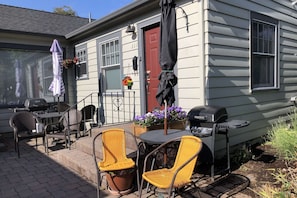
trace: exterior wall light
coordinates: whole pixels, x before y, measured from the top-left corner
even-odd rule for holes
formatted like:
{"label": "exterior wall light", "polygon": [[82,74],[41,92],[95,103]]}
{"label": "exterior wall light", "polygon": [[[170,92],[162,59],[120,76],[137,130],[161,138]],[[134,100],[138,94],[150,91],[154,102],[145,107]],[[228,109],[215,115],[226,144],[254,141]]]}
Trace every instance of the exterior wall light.
{"label": "exterior wall light", "polygon": [[126,28],[126,33],[135,33],[135,26],[133,25],[128,25],[127,30]]}

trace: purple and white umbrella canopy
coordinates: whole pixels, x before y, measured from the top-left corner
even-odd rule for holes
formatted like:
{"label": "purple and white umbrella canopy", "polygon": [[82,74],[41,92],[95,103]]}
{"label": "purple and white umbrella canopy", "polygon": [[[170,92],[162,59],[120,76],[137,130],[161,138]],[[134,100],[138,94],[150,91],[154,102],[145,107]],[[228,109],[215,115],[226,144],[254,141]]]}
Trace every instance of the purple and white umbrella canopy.
{"label": "purple and white umbrella canopy", "polygon": [[62,67],[63,55],[63,51],[59,44],[58,40],[54,39],[54,40],[50,49],[50,50],[52,53],[53,72],[53,80],[50,85],[49,90],[53,92],[53,96],[61,96],[65,94],[65,89],[62,77],[62,73],[63,69]]}

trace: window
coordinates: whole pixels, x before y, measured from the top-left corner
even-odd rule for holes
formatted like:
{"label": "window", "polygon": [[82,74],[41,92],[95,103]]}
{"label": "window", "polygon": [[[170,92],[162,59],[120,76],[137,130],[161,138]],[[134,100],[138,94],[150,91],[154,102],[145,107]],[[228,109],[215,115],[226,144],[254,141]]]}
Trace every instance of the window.
{"label": "window", "polygon": [[104,87],[104,89],[108,91],[120,90],[122,88],[121,84],[121,80],[120,59],[120,46],[119,41],[117,38],[101,43],[100,44],[100,51],[101,59],[100,57],[101,63],[101,71],[103,75],[104,83],[103,81]]}
{"label": "window", "polygon": [[251,85],[253,90],[262,89],[271,89],[279,87],[279,82],[278,59],[278,21],[269,17],[260,14],[252,13],[251,37],[252,45],[251,43],[252,53],[251,79],[252,81]]}
{"label": "window", "polygon": [[[46,48],[34,46],[27,46],[19,45],[17,46],[11,45],[11,47],[4,46],[2,49],[0,45],[0,77],[1,81],[0,86],[0,107],[15,107],[22,106],[27,98],[44,98],[48,102],[54,102],[54,98],[52,92],[48,90],[49,87],[53,79],[52,57],[47,47]],[[60,100],[63,100],[61,96]]]}
{"label": "window", "polygon": [[76,50],[76,57],[78,58],[77,67],[77,79],[86,79],[88,77],[87,72],[87,55],[86,46],[82,46],[84,47],[77,47]]}
{"label": "window", "polygon": [[[43,84],[44,86],[42,87],[46,87],[49,88],[53,80],[53,73],[52,58],[50,55],[49,57],[45,57],[42,61],[43,69],[42,74],[43,72],[43,79],[44,77]],[[51,96],[54,94],[48,89],[44,89],[43,91],[44,95],[53,97]]]}

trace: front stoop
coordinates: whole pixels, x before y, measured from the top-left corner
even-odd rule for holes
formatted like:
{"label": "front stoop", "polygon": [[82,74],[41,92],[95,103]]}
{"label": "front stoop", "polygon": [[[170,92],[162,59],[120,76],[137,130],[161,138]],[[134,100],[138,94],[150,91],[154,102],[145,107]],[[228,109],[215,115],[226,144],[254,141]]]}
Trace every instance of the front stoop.
{"label": "front stoop", "polygon": [[[93,157],[93,137],[101,131],[108,127],[103,127],[101,128],[97,128],[93,129],[92,133],[92,137],[87,136],[77,139],[71,146],[71,150],[63,148],[55,150],[49,150],[48,156],[55,161],[73,172],[86,180],[90,183],[95,186],[97,185],[96,173],[96,169]],[[102,188],[105,194],[104,198],[105,197],[112,198],[117,196],[112,195],[105,189],[106,185],[105,177],[102,177]],[[137,198],[139,193],[135,191],[130,194],[121,197],[130,198]],[[144,197],[149,197],[153,198],[158,196],[157,195],[153,195],[153,191],[148,193],[144,192]],[[112,126],[107,128],[116,127],[123,128],[129,130],[132,124],[128,124],[123,126]],[[129,147],[134,147],[134,143],[131,139],[127,139],[126,146]],[[99,149],[96,151],[96,155],[99,159],[103,155]],[[43,153],[45,153],[44,146],[38,146],[38,150]],[[237,193],[239,194],[233,195],[233,197],[245,197],[245,194]],[[201,197],[208,198],[210,196],[202,192],[200,192]],[[35,140],[28,142],[31,146],[35,145]],[[132,148],[127,149],[127,154],[135,150]],[[42,141],[39,137],[39,144],[42,145]],[[214,188],[219,190],[220,186]],[[196,189],[194,194],[198,193]],[[97,148],[101,148],[99,144]],[[184,196],[176,196],[179,198]]]}
{"label": "front stoop", "polygon": [[[67,168],[76,174],[85,179],[95,186],[97,185],[96,170],[95,163],[93,157],[93,138],[101,131],[108,128],[119,128],[117,127],[123,128],[129,131],[130,129],[130,124],[127,124],[122,127],[120,126],[112,126],[92,129],[92,137],[86,136],[82,137],[78,139],[71,145],[71,149],[60,148],[56,150],[52,150],[49,147],[49,152],[47,155],[58,163]],[[96,155],[99,159],[102,157],[101,146],[99,143],[96,148]],[[40,152],[45,153],[45,149],[42,143],[41,137],[39,139],[39,146],[37,148]],[[127,147],[131,145],[135,145],[131,138],[128,138],[126,144]],[[103,175],[102,180],[102,187],[105,188],[106,184],[105,178]],[[28,142],[31,146],[35,145],[35,140],[32,140]],[[134,149],[128,148],[127,151],[128,154],[134,151]],[[127,197],[137,197],[133,192]],[[49,140],[49,144],[51,144],[51,140]]]}
{"label": "front stoop", "polygon": [[57,162],[58,162],[64,166],[73,170],[78,174],[83,177],[95,184],[97,182],[96,175],[96,169],[94,161],[92,156],[81,151],[76,149],[69,150],[67,149],[63,149],[56,153],[56,158]]}

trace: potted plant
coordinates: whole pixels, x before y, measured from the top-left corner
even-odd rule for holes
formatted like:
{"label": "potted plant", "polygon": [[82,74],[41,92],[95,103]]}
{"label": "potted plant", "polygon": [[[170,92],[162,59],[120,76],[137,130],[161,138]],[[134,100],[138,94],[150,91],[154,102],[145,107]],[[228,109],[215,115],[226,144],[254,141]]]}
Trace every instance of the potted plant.
{"label": "potted plant", "polygon": [[[151,130],[160,129],[164,128],[164,120],[165,114],[164,110],[154,110],[143,115],[134,117],[133,126],[134,135],[138,136],[139,135],[144,132]],[[177,106],[172,106],[168,108],[167,109],[167,118],[168,128],[175,129],[181,129],[181,130],[185,129],[187,114],[181,107]]]}
{"label": "potted plant", "polygon": [[122,84],[123,86],[127,86],[127,87],[129,90],[132,89],[133,84],[133,80],[132,79],[130,76],[125,76],[122,80]]}
{"label": "potted plant", "polygon": [[110,171],[106,172],[106,177],[107,183],[109,188],[108,189],[112,194],[117,195],[125,195],[130,193],[133,187],[133,181],[135,174],[135,168],[130,168],[128,169],[118,170],[114,171]]}
{"label": "potted plant", "polygon": [[62,64],[64,68],[65,67],[67,69],[72,67],[74,65],[79,61],[77,57],[75,57],[72,59],[68,58],[63,60]]}

